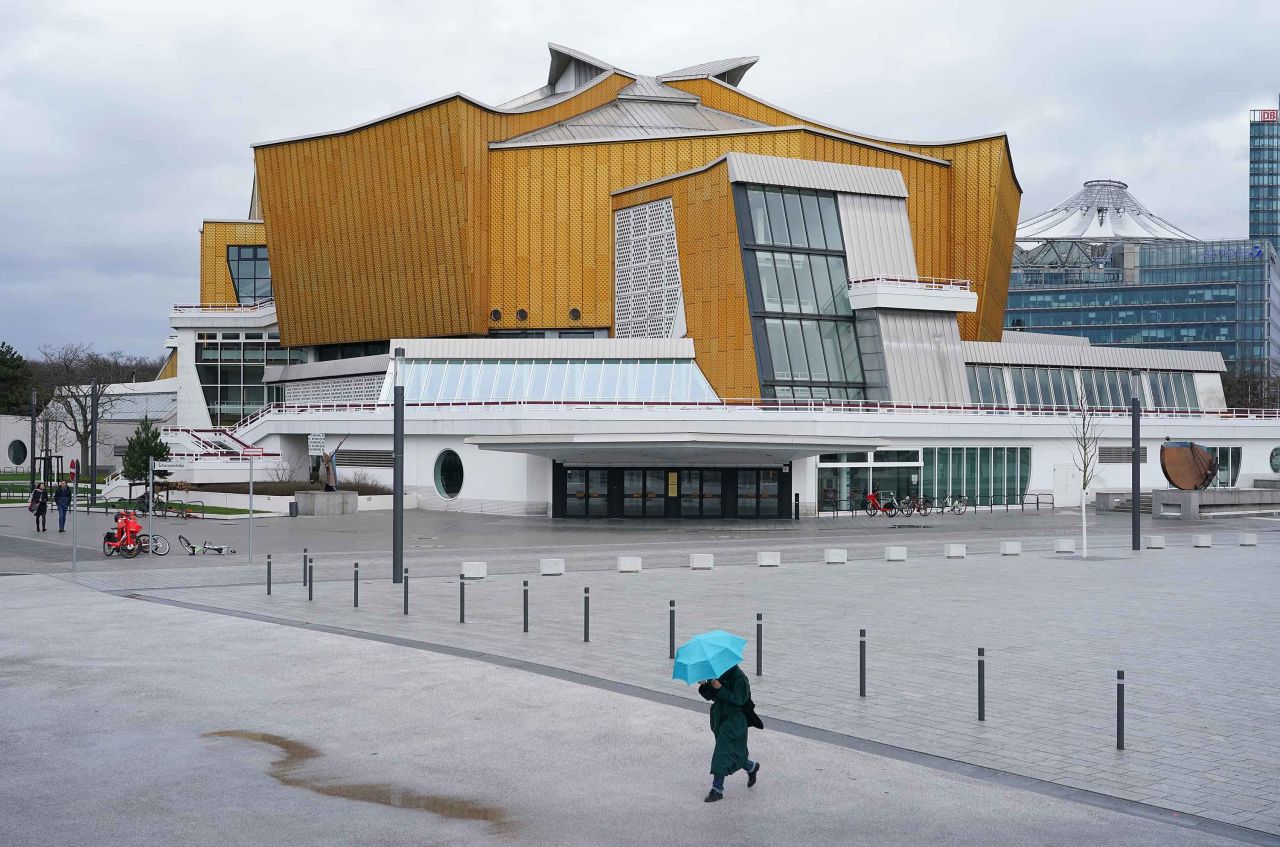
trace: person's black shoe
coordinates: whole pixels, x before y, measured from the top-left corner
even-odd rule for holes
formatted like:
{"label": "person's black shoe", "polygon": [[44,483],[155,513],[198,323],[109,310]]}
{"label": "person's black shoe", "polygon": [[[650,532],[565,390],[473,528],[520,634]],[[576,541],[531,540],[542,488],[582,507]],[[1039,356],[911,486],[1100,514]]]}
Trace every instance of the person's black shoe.
{"label": "person's black shoe", "polygon": [[755,769],[749,772],[747,786],[752,787],[756,784],[758,775],[760,771],[761,764],[757,761],[756,763]]}
{"label": "person's black shoe", "polygon": [[723,794],[713,789],[712,788],[704,799],[704,802],[710,803],[719,801],[723,799]]}

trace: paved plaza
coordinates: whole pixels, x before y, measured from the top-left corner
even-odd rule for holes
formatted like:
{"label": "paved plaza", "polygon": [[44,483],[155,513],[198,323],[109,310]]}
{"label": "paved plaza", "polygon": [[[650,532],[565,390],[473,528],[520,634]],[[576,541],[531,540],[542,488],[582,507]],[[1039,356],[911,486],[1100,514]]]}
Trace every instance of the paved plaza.
{"label": "paved plaza", "polygon": [[[689,725],[695,761],[705,706],[692,690],[669,680],[668,601],[677,600],[677,639],[720,626],[751,638],[744,668],[754,673],[756,613],[763,614],[763,677],[752,676],[755,701],[778,731],[755,734],[752,744],[801,745],[805,733],[887,753],[885,757],[819,746],[856,782],[861,768],[898,768],[949,789],[963,763],[993,791],[1005,774],[1025,778],[1022,816],[1072,800],[1083,816],[1135,820],[1088,803],[1161,818],[1153,844],[1194,836],[1167,821],[1225,823],[1214,833],[1260,843],[1280,843],[1279,656],[1273,638],[1279,603],[1280,522],[1249,518],[1159,525],[1169,548],[1134,553],[1128,548],[1127,517],[1095,520],[1089,560],[1053,553],[1053,537],[1071,535],[1079,516],[997,514],[890,521],[805,521],[767,526],[670,527],[558,525],[532,520],[410,513],[410,615],[402,614],[402,593],[388,581],[384,515],[369,515],[325,524],[271,518],[255,528],[257,559],[176,556],[125,563],[89,558],[77,574],[67,574],[65,542],[60,538],[36,551],[11,528],[0,528],[4,568],[57,575],[7,578],[0,586],[8,604],[19,584],[30,608],[8,627],[39,626],[41,604],[94,604],[96,617],[181,616],[194,633],[212,626],[220,650],[238,658],[246,687],[284,658],[286,643],[309,653],[302,691],[326,700],[366,689],[333,676],[347,654],[398,656],[410,645],[414,663],[447,666],[450,680],[501,672],[523,696],[604,697],[609,711],[638,715],[665,709]],[[826,830],[794,843],[823,843],[842,826],[861,834],[865,813],[843,782]],[[621,786],[647,765],[628,761],[614,777],[594,777],[583,793],[620,791],[627,814],[643,810]],[[466,587],[466,624],[459,623],[458,563],[471,558],[490,561],[490,578]],[[1115,673],[1126,670],[1126,747],[1115,750]],[[975,832],[917,837],[904,828],[901,842],[1001,843]],[[649,774],[640,781],[678,805],[701,784],[696,772],[679,792]],[[976,663],[978,647],[986,648],[986,722],[976,721]],[[265,727],[219,727],[272,734],[318,746],[289,719]],[[867,693],[858,697],[858,630],[867,629]],[[301,583],[301,546],[317,557],[313,600]],[[942,827],[956,809],[923,802],[912,813]],[[566,557],[569,572],[563,577],[538,577],[538,557]],[[367,690],[371,717],[398,683],[382,677]],[[714,552],[716,570],[696,573],[686,567],[689,552]],[[642,555],[645,573],[617,574],[613,562],[621,554]],[[415,672],[403,684],[444,698],[437,679]],[[783,568],[755,568],[756,551],[780,550]],[[823,565],[822,549],[848,547],[849,565]],[[888,542],[909,547],[906,564],[882,560]],[[352,608],[352,563],[361,560],[360,608]],[[583,587],[590,587],[590,641],[583,643]],[[966,559],[944,559],[943,543],[967,542]],[[530,589],[530,633],[521,632],[522,587]],[[200,537],[243,531],[242,526],[199,525]],[[1191,531],[1214,533],[1212,549],[1192,548]],[[1023,556],[998,555],[1004,539],[1023,540]],[[1053,837],[1024,832],[1008,843],[1056,843]],[[273,552],[273,595],[265,595],[265,553]],[[1235,546],[1240,531],[1258,533],[1259,547]],[[435,722],[459,719],[446,707],[428,711]],[[556,675],[606,688],[588,694]],[[618,738],[648,755],[654,741]],[[29,648],[34,631],[4,639]],[[186,660],[194,670],[210,657],[199,651]],[[1124,844],[1122,827],[1100,839]],[[897,843],[887,829],[871,842]],[[518,726],[541,726],[536,718],[521,716]],[[771,812],[809,816],[807,807]],[[170,538],[193,525],[173,522]]]}

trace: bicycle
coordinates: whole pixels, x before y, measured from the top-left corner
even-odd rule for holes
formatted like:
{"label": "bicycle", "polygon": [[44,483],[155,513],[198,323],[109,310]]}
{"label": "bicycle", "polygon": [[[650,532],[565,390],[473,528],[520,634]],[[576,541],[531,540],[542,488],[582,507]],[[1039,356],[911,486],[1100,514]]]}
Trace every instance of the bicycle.
{"label": "bicycle", "polygon": [[956,515],[963,515],[967,509],[967,498],[962,495],[949,495],[940,508],[940,512],[945,511],[949,508],[952,513]]}
{"label": "bicycle", "polygon": [[138,540],[141,546],[141,552],[161,556],[167,555],[170,550],[170,544],[164,537],[157,534],[153,536],[145,533],[138,534]]}
{"label": "bicycle", "polygon": [[910,497],[909,501],[914,512],[922,516],[928,516],[934,508],[931,499],[927,496],[923,497]]}
{"label": "bicycle", "polygon": [[886,501],[882,502],[879,497],[879,492],[873,491],[868,494],[866,499],[865,510],[868,516],[874,516],[882,513],[889,517],[896,517],[899,512],[899,505],[895,497],[891,493]]}
{"label": "bicycle", "polygon": [[123,558],[132,559],[139,555],[143,548],[139,538],[141,527],[132,511],[117,512],[116,528],[108,531],[104,535],[102,546],[104,556],[109,557],[117,553]]}
{"label": "bicycle", "polygon": [[180,534],[178,538],[180,544],[186,553],[190,556],[212,553],[219,555],[235,554],[235,550],[225,545],[212,545],[207,542],[197,545],[191,543],[185,536]]}

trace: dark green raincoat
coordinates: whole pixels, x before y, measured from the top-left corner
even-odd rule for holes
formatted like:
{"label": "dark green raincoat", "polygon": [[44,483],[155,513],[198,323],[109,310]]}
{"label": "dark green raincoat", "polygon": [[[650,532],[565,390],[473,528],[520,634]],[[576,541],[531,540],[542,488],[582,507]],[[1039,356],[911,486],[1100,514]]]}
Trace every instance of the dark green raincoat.
{"label": "dark green raincoat", "polygon": [[719,677],[720,689],[714,689],[708,685],[706,690],[713,695],[710,713],[710,725],[716,739],[711,764],[710,773],[715,776],[727,776],[745,767],[749,757],[747,743],[748,723],[744,708],[751,697],[749,679],[736,664]]}

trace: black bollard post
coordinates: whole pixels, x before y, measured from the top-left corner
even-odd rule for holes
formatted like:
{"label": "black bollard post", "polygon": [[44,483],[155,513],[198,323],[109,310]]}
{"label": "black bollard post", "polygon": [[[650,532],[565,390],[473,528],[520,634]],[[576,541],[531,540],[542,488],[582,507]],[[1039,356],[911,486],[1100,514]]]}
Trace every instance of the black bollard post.
{"label": "black bollard post", "polygon": [[675,656],[675,600],[669,600],[669,658],[674,660]]}
{"label": "black bollard post", "polygon": [[1124,670],[1117,670],[1116,728],[1116,749],[1121,750],[1125,749],[1124,736]]}
{"label": "black bollard post", "polygon": [[355,562],[353,566],[353,607],[358,608],[359,604],[359,567],[358,562]]}
{"label": "black bollard post", "polygon": [[985,721],[985,648],[978,648],[978,721]]}
{"label": "black bollard post", "polygon": [[756,676],[762,676],[762,644],[763,632],[762,613],[757,613],[756,618]]}
{"label": "black bollard post", "polygon": [[465,623],[465,579],[463,574],[459,574],[459,623]]}
{"label": "black bollard post", "polygon": [[266,562],[266,592],[269,597],[272,592],[272,555],[267,553]]}
{"label": "black bollard post", "polygon": [[302,565],[302,581],[304,586],[307,586],[308,576],[307,568],[308,562],[308,548],[303,548]]}
{"label": "black bollard post", "polygon": [[406,566],[402,571],[403,601],[403,615],[409,615],[409,570]]}
{"label": "black bollard post", "polygon": [[527,633],[529,630],[529,586],[528,580],[523,580],[523,632]]}
{"label": "black bollard post", "polygon": [[860,629],[859,658],[859,697],[866,697],[866,629]]}
{"label": "black bollard post", "polygon": [[308,572],[308,601],[313,600],[314,579],[313,565],[309,563],[307,568]]}
{"label": "black bollard post", "polygon": [[590,642],[590,629],[589,625],[590,611],[590,606],[589,587],[584,587],[583,603],[584,613],[584,643]]}
{"label": "black bollard post", "polygon": [[798,492],[794,496],[794,503],[793,520],[800,520],[800,496]]}

